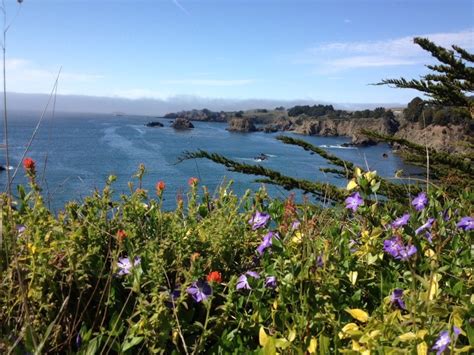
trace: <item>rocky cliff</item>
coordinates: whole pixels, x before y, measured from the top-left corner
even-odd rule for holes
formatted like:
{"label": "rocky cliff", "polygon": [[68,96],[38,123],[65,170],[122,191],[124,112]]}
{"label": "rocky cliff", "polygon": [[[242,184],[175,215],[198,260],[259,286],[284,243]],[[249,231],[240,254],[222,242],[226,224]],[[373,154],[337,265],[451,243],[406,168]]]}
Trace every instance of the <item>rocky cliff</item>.
{"label": "rocky cliff", "polygon": [[454,125],[450,124],[446,126],[434,125],[430,125],[424,128],[420,128],[418,123],[406,123],[393,135],[396,137],[405,139],[421,145],[425,145],[431,148],[441,151],[452,153],[472,153],[472,147],[474,143],[472,131],[470,135],[465,125]]}
{"label": "rocky cliff", "polygon": [[247,118],[235,118],[230,120],[229,119],[227,131],[237,132],[241,132],[245,133],[258,131],[257,130],[257,129],[251,120]]}
{"label": "rocky cliff", "polygon": [[294,132],[297,133],[309,135],[332,136],[345,136],[352,137],[352,143],[355,145],[368,145],[376,143],[360,135],[360,131],[363,129],[372,130],[379,133],[391,135],[398,131],[397,130],[399,125],[395,119],[389,118],[368,118],[346,119],[340,119],[322,118],[320,119],[316,119],[296,120],[292,126]]}

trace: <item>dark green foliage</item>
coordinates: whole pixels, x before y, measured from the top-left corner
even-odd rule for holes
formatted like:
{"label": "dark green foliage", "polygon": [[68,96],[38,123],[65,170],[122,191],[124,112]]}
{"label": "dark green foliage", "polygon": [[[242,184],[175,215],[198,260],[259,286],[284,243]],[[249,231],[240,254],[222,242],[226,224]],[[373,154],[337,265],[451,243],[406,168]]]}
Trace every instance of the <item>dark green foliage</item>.
{"label": "dark green foliage", "polygon": [[367,110],[356,111],[352,112],[351,117],[356,118],[384,118],[391,119],[395,118],[393,113],[390,109],[386,109],[382,107],[379,107],[373,110],[365,109]]}
{"label": "dark green foliage", "polygon": [[458,46],[452,45],[453,51],[437,45],[425,38],[415,37],[414,42],[428,52],[442,64],[435,65],[427,65],[427,67],[434,72],[421,77],[418,81],[417,79],[408,80],[404,78],[396,79],[385,79],[375,85],[390,85],[397,88],[408,88],[420,91],[427,95],[433,103],[444,106],[455,106],[473,108],[473,102],[469,97],[474,91],[474,69],[472,66],[474,56]]}
{"label": "dark green foliage", "polygon": [[417,97],[416,97],[408,103],[407,107],[404,111],[404,115],[406,120],[410,122],[419,122],[422,117],[422,113],[425,103],[421,98]]}
{"label": "dark green foliage", "polygon": [[307,193],[311,193],[321,200],[340,201],[344,199],[344,192],[332,185],[327,183],[322,183],[312,182],[307,180],[294,178],[284,175],[279,172],[266,168],[260,165],[250,165],[237,162],[215,153],[210,153],[200,150],[195,152],[185,152],[181,160],[204,158],[225,166],[231,171],[239,172],[250,175],[265,176],[275,184],[279,185],[288,190],[299,189]]}
{"label": "dark green foliage", "polygon": [[[339,158],[329,153],[323,149],[315,146],[305,141],[286,136],[279,136],[276,138],[284,143],[299,146],[307,151],[311,151],[319,155],[334,165],[344,168],[344,170],[338,169],[320,169],[323,171],[333,173],[344,176],[348,179],[350,177],[352,172],[356,166],[351,162]],[[405,201],[408,196],[408,194],[404,186],[390,182],[386,179],[379,177],[380,185],[379,193],[391,199],[399,201]],[[415,193],[419,191],[419,187],[413,186],[411,188],[411,192]],[[365,169],[360,169],[363,174]]]}
{"label": "dark green foliage", "polygon": [[322,105],[318,104],[320,105],[315,105],[311,106],[307,105],[299,106],[298,105],[293,107],[288,110],[288,114],[290,117],[304,114],[311,117],[318,117],[323,116],[335,111],[333,106],[331,105]]}
{"label": "dark green foliage", "polygon": [[466,107],[442,106],[424,101],[419,97],[415,97],[407,106],[404,112],[405,119],[410,122],[416,122],[420,123],[420,128],[431,124],[433,124],[445,126],[449,124],[463,124],[468,125],[471,120],[470,113]]}

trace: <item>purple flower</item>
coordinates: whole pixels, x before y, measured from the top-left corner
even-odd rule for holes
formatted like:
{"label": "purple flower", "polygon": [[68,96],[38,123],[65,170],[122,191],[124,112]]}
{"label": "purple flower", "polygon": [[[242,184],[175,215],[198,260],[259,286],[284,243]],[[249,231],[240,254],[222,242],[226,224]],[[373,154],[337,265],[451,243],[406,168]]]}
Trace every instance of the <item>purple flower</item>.
{"label": "purple flower", "polygon": [[400,217],[396,219],[396,220],[392,222],[391,227],[397,229],[395,228],[399,228],[407,224],[409,219],[410,219],[410,215],[407,213]]}
{"label": "purple flower", "polygon": [[170,308],[173,308],[175,305],[175,303],[181,295],[181,292],[179,286],[177,285],[175,289],[172,291],[166,290],[165,293],[168,297],[167,301],[165,301],[165,305]]}
{"label": "purple flower", "polygon": [[405,246],[400,238],[395,237],[384,241],[384,248],[383,246],[384,251],[391,255],[398,260],[406,261],[413,255],[417,252],[417,248],[413,245],[409,245]]}
{"label": "purple flower", "polygon": [[82,343],[82,338],[79,332],[76,337],[76,340],[75,341],[77,349],[79,349],[81,347]]}
{"label": "purple flower", "polygon": [[317,259],[316,260],[316,266],[320,268],[322,268],[324,265],[324,263],[322,255],[318,255]]}
{"label": "purple flower", "polygon": [[431,233],[427,231],[426,233],[425,231],[425,237],[431,245],[433,243],[432,239],[432,235]]}
{"label": "purple flower", "polygon": [[345,199],[346,206],[345,207],[345,208],[350,209],[354,212],[356,211],[358,207],[364,204],[364,202],[362,198],[358,192],[355,192]]}
{"label": "purple flower", "polygon": [[433,218],[429,218],[428,221],[417,229],[415,230],[415,234],[417,235],[422,231],[425,229],[430,228],[431,228],[433,223],[436,220]]}
{"label": "purple flower", "polygon": [[299,229],[301,223],[299,222],[301,221],[296,220],[294,221],[293,221],[291,225],[291,229],[294,230]]}
{"label": "purple flower", "polygon": [[20,233],[20,235],[26,231],[26,227],[23,225],[17,225],[16,228],[19,235]]}
{"label": "purple flower", "polygon": [[264,251],[272,245],[272,239],[275,238],[273,237],[278,238],[278,234],[273,232],[269,232],[263,237],[263,241],[262,242],[257,249],[258,253],[261,255],[263,255]]}
{"label": "purple flower", "polygon": [[249,224],[253,225],[252,226],[252,230],[256,230],[266,225],[270,218],[269,214],[263,213],[261,213],[257,211],[253,217],[249,220]]}
{"label": "purple flower", "polygon": [[190,287],[187,288],[186,291],[189,295],[191,295],[195,302],[199,303],[208,299],[209,296],[212,295],[212,289],[210,285],[206,282],[202,280],[198,280],[197,282],[193,282]]}
{"label": "purple flower", "polygon": [[474,229],[474,218],[473,218],[469,216],[465,216],[467,217],[462,217],[460,221],[456,224],[457,227],[467,231]]}
{"label": "purple flower", "polygon": [[119,258],[119,261],[117,262],[117,266],[119,269],[118,275],[121,276],[131,273],[131,269],[141,263],[141,259],[137,256],[132,263],[129,257],[123,258]]}
{"label": "purple flower", "polygon": [[237,281],[236,288],[237,290],[244,289],[250,290],[251,288],[248,282],[247,276],[244,274],[240,276]]}
{"label": "purple flower", "polygon": [[400,309],[406,310],[406,306],[402,298],[403,296],[403,290],[397,288],[392,292],[390,301],[392,304]]}
{"label": "purple flower", "polygon": [[252,277],[256,279],[260,278],[260,276],[257,272],[253,271],[247,271],[246,273],[241,275],[238,279],[237,281],[236,288],[237,290],[244,289],[250,290],[251,288],[250,283],[249,285],[247,275]]}
{"label": "purple flower", "polygon": [[417,252],[417,248],[413,245],[409,245],[402,247],[399,253],[399,257],[395,259],[399,259],[403,261],[406,261]]}
{"label": "purple flower", "polygon": [[276,288],[277,284],[276,277],[274,276],[267,276],[265,282],[265,287],[270,288]]}
{"label": "purple flower", "polygon": [[[437,350],[437,355],[439,355],[443,353],[451,342],[451,338],[449,333],[450,332],[446,330],[441,332],[433,347],[432,346],[432,350]],[[453,327],[454,338],[456,339],[459,334],[460,334],[461,330],[457,327]]]}
{"label": "purple flower", "polygon": [[428,202],[428,197],[427,199],[426,193],[422,192],[420,193],[419,193],[417,197],[413,199],[411,204],[414,206],[417,211],[419,211],[423,210],[426,206]]}
{"label": "purple flower", "polygon": [[256,279],[259,279],[260,277],[260,276],[257,272],[253,271],[248,271],[247,270],[246,275],[248,275]]}

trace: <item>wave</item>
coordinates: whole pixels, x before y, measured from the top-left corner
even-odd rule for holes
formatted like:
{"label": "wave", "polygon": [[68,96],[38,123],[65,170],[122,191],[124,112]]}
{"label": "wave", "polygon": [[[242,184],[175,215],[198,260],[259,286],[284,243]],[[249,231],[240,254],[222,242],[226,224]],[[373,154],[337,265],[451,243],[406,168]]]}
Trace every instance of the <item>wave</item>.
{"label": "wave", "polygon": [[346,146],[338,145],[319,145],[320,148],[337,149],[357,149],[357,147]]}

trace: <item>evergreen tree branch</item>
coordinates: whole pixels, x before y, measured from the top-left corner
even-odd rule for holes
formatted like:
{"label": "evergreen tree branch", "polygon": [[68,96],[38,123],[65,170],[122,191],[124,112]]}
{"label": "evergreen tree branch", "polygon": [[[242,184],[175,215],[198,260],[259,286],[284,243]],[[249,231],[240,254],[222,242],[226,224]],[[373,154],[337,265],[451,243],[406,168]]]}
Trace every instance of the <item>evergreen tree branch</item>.
{"label": "evergreen tree branch", "polygon": [[307,193],[311,193],[321,200],[328,200],[336,202],[340,202],[344,200],[345,196],[343,191],[332,184],[312,182],[308,180],[295,178],[284,175],[279,172],[266,168],[260,165],[250,165],[237,162],[215,153],[209,153],[203,150],[199,150],[195,152],[185,152],[178,162],[191,159],[207,159],[224,166],[230,171],[238,172],[250,175],[265,176],[275,184],[281,186],[287,190],[299,189]]}

